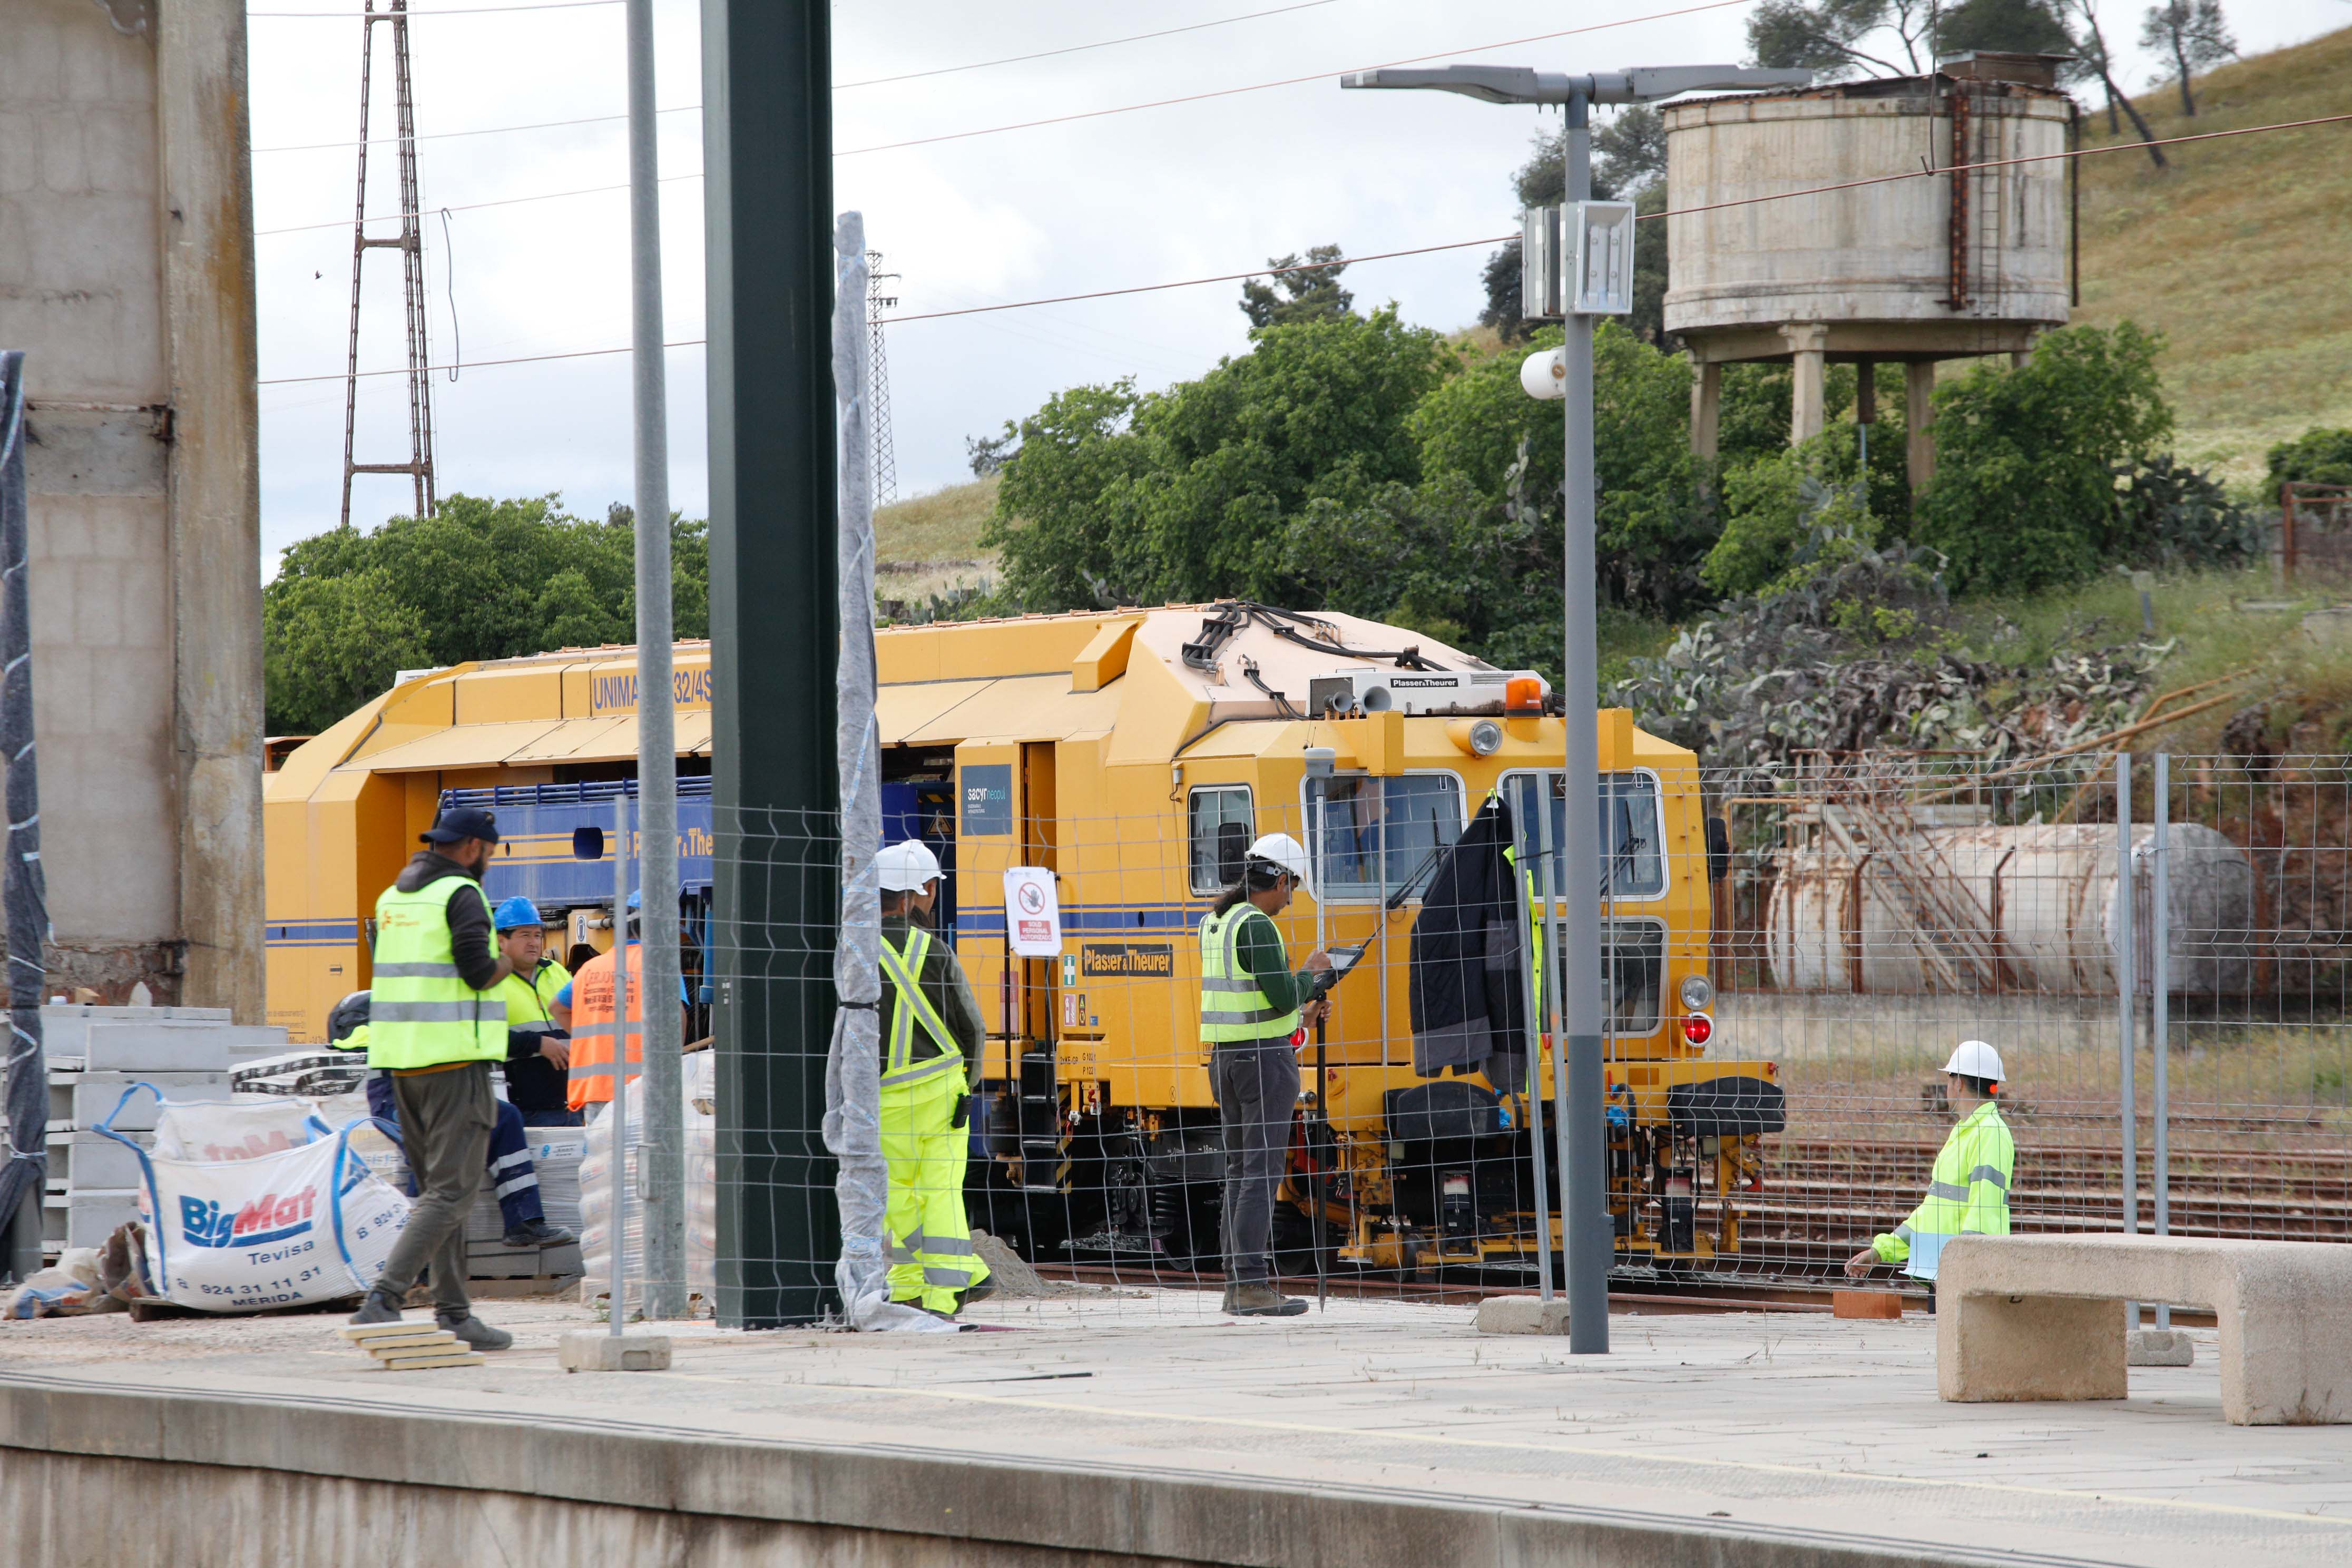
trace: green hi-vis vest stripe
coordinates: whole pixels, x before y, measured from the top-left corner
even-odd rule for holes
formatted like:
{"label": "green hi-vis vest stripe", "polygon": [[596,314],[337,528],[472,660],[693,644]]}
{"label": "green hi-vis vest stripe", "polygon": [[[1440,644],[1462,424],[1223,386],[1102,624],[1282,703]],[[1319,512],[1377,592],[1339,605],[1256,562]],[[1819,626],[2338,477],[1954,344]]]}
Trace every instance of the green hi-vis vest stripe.
{"label": "green hi-vis vest stripe", "polygon": [[[881,967],[896,990],[891,1034],[881,1087],[887,1089],[922,1081],[961,1066],[961,1048],[941,1016],[920,989],[919,980],[932,938],[929,932],[918,927],[910,930],[905,952],[893,948],[886,936],[878,942]],[[912,1055],[915,1026],[918,1020],[941,1054],[916,1061]]]}
{"label": "green hi-vis vest stripe", "polygon": [[478,887],[470,878],[451,874],[413,893],[388,889],[376,905],[377,931],[371,989],[368,1062],[371,1068],[401,1070],[476,1059],[502,1060],[507,1051],[507,1004],[494,993],[478,993],[467,985],[457,969],[447,917],[448,901],[460,888]]}
{"label": "green hi-vis vest stripe", "polygon": [[1244,902],[1221,914],[1205,916],[1199,928],[1202,970],[1200,1038],[1210,1045],[1290,1036],[1298,1026],[1297,1008],[1275,1008],[1255,978],[1241,966],[1238,942],[1244,921],[1252,916],[1265,918],[1255,907]]}

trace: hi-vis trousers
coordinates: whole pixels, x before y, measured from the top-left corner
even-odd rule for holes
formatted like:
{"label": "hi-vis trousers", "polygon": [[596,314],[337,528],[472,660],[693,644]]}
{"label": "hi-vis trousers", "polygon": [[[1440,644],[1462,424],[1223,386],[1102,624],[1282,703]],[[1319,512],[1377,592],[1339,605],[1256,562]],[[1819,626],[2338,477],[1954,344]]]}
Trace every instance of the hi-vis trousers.
{"label": "hi-vis trousers", "polygon": [[974,1250],[966,1216],[963,1192],[969,1152],[970,1127],[953,1128],[948,1124],[966,1084],[961,1070],[948,1070],[904,1086],[885,1087],[879,1098],[880,1143],[889,1169],[886,1223],[889,1249],[891,1299],[947,1313],[957,1310],[961,1291],[987,1279],[988,1270]]}

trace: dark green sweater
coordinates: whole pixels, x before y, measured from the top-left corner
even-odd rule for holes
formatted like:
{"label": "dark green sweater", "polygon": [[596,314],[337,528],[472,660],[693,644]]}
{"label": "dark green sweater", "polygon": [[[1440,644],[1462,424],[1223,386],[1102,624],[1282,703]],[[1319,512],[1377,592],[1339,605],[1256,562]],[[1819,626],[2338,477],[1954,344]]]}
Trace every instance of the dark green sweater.
{"label": "dark green sweater", "polygon": [[1240,966],[1255,979],[1271,1006],[1286,1011],[1301,1005],[1312,996],[1317,977],[1310,972],[1290,970],[1283,940],[1273,920],[1254,907],[1244,907],[1237,943]]}

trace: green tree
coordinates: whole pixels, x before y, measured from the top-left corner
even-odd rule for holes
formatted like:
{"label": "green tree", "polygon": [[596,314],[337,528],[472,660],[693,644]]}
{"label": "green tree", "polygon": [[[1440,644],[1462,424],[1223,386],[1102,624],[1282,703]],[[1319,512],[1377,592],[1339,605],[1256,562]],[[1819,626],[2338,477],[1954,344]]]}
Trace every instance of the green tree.
{"label": "green tree", "polygon": [[2280,487],[2290,480],[2352,486],[2352,429],[2315,427],[2301,436],[2272,447],[2267,453],[2268,488],[2273,499],[2280,495]]}
{"label": "green tree", "polygon": [[264,597],[265,674],[268,726],[272,734],[318,733],[363,702],[390,688],[398,669],[430,664],[423,616],[400,599],[387,574],[378,567],[330,576],[305,576],[271,584]]}
{"label": "green tree", "polygon": [[1941,11],[1937,28],[1937,54],[1946,56],[1976,50],[2075,56],[2079,46],[2050,0],[1963,0]]}
{"label": "green tree", "polygon": [[1003,460],[994,510],[980,538],[982,547],[1000,549],[1005,595],[1017,607],[1064,609],[1099,606],[1131,570],[1139,582],[1150,565],[1141,552],[1126,560],[1133,538],[1132,485],[1150,465],[1148,444],[1130,427],[1139,399],[1129,377],[1109,384],[1075,387],[1055,395],[1017,427],[1018,448]]}
{"label": "green tree", "polygon": [[1864,491],[1853,483],[1854,458],[1842,432],[1832,432],[1726,472],[1723,479],[1724,529],[1699,569],[1707,588],[1723,598],[1781,594],[1876,546],[1880,531]]}
{"label": "green tree", "polygon": [[[426,518],[394,518],[371,533],[341,528],[299,542],[283,552],[278,575],[265,589],[265,658],[269,721],[279,731],[313,730],[384,689],[393,668],[517,657],[568,647],[631,642],[635,636],[635,526],[627,507],[614,507],[601,521],[567,515],[553,496],[499,501],[456,493]],[[708,544],[706,524],[672,517],[673,623],[680,637],[709,635]],[[360,659],[369,625],[379,620],[393,656]]]}
{"label": "green tree", "polygon": [[1922,499],[1914,540],[1945,552],[1956,589],[2029,590],[2086,578],[2124,542],[2116,476],[2157,453],[2173,428],[2173,414],[2163,395],[2154,363],[2162,340],[2127,321],[2111,330],[2079,325],[2045,334],[2024,366],[2012,368],[1988,361],[1938,388],[1934,401],[1937,468]]}
{"label": "green tree", "polygon": [[2172,59],[2185,117],[2197,113],[2190,82],[2196,73],[2237,56],[2238,50],[2218,0],[2163,0],[2145,12],[2140,40],[2142,47]]}
{"label": "green tree", "polygon": [[1402,324],[1391,305],[1367,317],[1343,314],[1257,330],[1251,353],[1225,360],[1202,378],[1139,398],[1127,382],[1063,393],[1020,427],[1021,449],[1008,463],[983,543],[1002,548],[1007,600],[1026,609],[1236,595],[1287,603],[1300,591],[1285,565],[1287,522],[1317,497],[1360,503],[1380,484],[1417,480],[1420,468],[1404,421],[1446,370],[1437,334]]}
{"label": "green tree", "polygon": [[[1616,602],[1668,614],[1695,601],[1697,564],[1713,542],[1715,520],[1701,500],[1687,434],[1691,371],[1684,356],[1665,353],[1614,321],[1603,321],[1595,332],[1595,435],[1598,563],[1605,587]],[[1457,472],[1498,507],[1516,496],[1537,510],[1548,555],[1534,566],[1547,583],[1559,580],[1559,536],[1564,457],[1560,405],[1529,399],[1518,384],[1520,355],[1507,353],[1474,364],[1433,392],[1411,420],[1424,473]],[[1547,326],[1534,336],[1531,347],[1538,352],[1564,342],[1561,328]]]}
{"label": "green tree", "polygon": [[1348,314],[1354,296],[1339,283],[1346,266],[1339,245],[1310,247],[1306,257],[1306,270],[1297,254],[1269,258],[1268,267],[1276,271],[1271,281],[1251,279],[1243,282],[1240,307],[1254,329],[1313,321]]}

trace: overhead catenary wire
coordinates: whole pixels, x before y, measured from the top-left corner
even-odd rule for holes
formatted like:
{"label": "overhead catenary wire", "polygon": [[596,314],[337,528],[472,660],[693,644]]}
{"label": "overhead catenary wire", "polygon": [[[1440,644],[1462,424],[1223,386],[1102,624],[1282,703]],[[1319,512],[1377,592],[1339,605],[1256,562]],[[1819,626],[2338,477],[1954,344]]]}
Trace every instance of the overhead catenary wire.
{"label": "overhead catenary wire", "polygon": [[1339,75],[1477,53],[1756,4],[1758,0],[1704,0],[1700,3],[1638,16],[1613,19],[1520,37],[1462,46],[1374,63],[1244,85],[967,131],[949,132],[834,152],[835,159],[1042,127],[1329,80]]}
{"label": "overhead catenary wire", "polygon": [[[1013,124],[949,133],[864,148],[837,150],[833,156],[843,157],[909,146],[993,134],[1082,119],[1087,119],[1327,80],[1336,73],[1326,70],[1308,75]],[[1526,37],[1467,46],[1389,61],[1381,65],[1401,65],[1663,20],[1697,13],[1756,4],[1756,0],[1707,0],[1702,4],[1636,16],[1615,19]],[[623,113],[433,133],[418,140],[507,133],[620,121],[627,117]],[[1012,63],[1073,50],[1057,50],[893,77],[836,85],[837,90]],[[254,148],[256,154],[345,149],[355,144],[348,141]],[[1076,47],[1093,48],[1162,37],[1168,33],[1147,33]],[[693,103],[658,110],[662,115],[698,110],[702,105]],[[1269,10],[1226,20],[1240,21],[1280,13]],[[1190,28],[1168,29],[1169,34],[1225,24],[1207,22]],[[1328,4],[1333,0],[1311,0],[1315,4]],[[1375,66],[1342,69],[1381,68]]]}
{"label": "overhead catenary wire", "polygon": [[1027,62],[1205,30],[1337,4],[1339,0],[1300,0],[1294,4],[1227,17],[1093,42],[993,59],[834,84],[835,91],[873,87],[1006,65]]}
{"label": "overhead catenary wire", "polygon": [[[1518,235],[1504,234],[1338,258],[1021,300],[882,318],[887,324],[963,317],[1303,272],[1507,242]],[[1942,177],[1953,173],[2135,151],[2148,143],[2128,141],[2049,153],[1899,172],[1895,174],[1636,216],[1638,221],[1651,221],[1902,181]],[[2162,139],[2158,144],[2170,145],[2351,122],[2352,112]],[[630,353],[625,347],[520,356],[463,364],[463,370]],[[263,379],[257,384],[264,386],[343,380],[345,374]],[[357,373],[362,377],[409,374],[404,368]],[[704,338],[667,342],[665,348],[703,346]]]}
{"label": "overhead catenary wire", "polygon": [[[625,0],[548,0],[540,4],[489,5],[405,10],[403,14],[412,20],[450,16],[554,11],[621,5]],[[367,12],[354,10],[302,12],[247,11],[247,19],[317,19],[347,21],[363,18]],[[377,16],[388,15],[388,11],[376,11]]]}
{"label": "overhead catenary wire", "polygon": [[[980,313],[1344,267],[1359,261],[1370,261],[1507,242],[1520,237],[1515,233],[1496,236],[1238,273],[1112,289],[1017,302],[886,317],[887,322],[906,322]],[[1637,215],[1636,222],[1654,221],[1903,181],[1937,178],[1956,173],[2139,150],[2150,143],[2130,141],[2061,152],[1905,171],[1890,174]],[[2157,145],[2168,145],[2352,121],[2352,113],[2160,139]]]}

